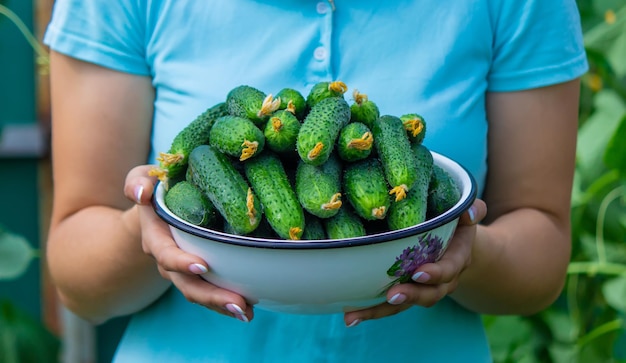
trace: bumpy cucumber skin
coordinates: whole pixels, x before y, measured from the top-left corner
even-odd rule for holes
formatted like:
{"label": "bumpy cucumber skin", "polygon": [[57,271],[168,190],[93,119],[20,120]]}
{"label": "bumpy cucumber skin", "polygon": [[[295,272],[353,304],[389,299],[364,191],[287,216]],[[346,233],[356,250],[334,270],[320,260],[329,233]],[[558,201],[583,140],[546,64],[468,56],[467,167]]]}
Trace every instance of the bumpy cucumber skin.
{"label": "bumpy cucumber skin", "polygon": [[355,213],[365,220],[371,220],[384,219],[389,209],[391,202],[388,192],[388,186],[385,180],[383,169],[378,159],[372,158],[348,164],[345,168],[343,179],[343,188],[346,198],[354,209]]}
{"label": "bumpy cucumber skin", "polygon": [[236,234],[243,235],[249,234],[257,228],[262,218],[262,210],[258,198],[253,194],[253,207],[254,215],[249,215],[248,200],[248,192],[250,188],[246,180],[235,168],[227,156],[211,145],[202,145],[195,148],[190,155],[188,169],[188,178],[203,191]]}
{"label": "bumpy cucumber skin", "polygon": [[407,194],[407,197],[400,201],[392,203],[387,218],[388,225],[391,230],[396,230],[416,225],[423,222],[427,219],[427,201],[429,193],[429,186],[431,178],[433,166],[433,157],[428,148],[421,144],[413,144],[411,148],[415,155],[419,171],[418,178],[413,187]]}
{"label": "bumpy cucumber skin", "polygon": [[422,127],[421,131],[416,135],[411,132],[407,131],[407,135],[411,143],[415,143],[420,144],[422,143],[425,137],[426,133],[426,122],[422,116],[418,114],[414,113],[408,113],[410,114],[405,114],[399,117],[403,122],[403,123],[409,120],[417,119],[421,123]]}
{"label": "bumpy cucumber skin", "polygon": [[247,85],[241,85],[234,88],[227,94],[226,103],[229,114],[240,117],[247,118],[254,122],[257,125],[263,125],[267,119],[267,116],[259,116],[259,112],[266,97],[265,93],[254,87]]}
{"label": "bumpy cucumber skin", "polygon": [[341,91],[331,90],[330,86],[332,82],[328,81],[323,81],[315,84],[311,89],[307,95],[306,100],[307,109],[310,110],[318,103],[324,99],[334,97],[338,97],[343,98],[345,90],[343,92]]}
{"label": "bumpy cucumber skin", "polygon": [[384,115],[375,121],[372,128],[372,131],[378,156],[382,163],[387,181],[392,188],[402,186],[406,186],[406,191],[410,190],[417,179],[418,173],[417,165],[414,154],[411,150],[411,144],[408,138],[402,122],[398,117],[388,115]]}
{"label": "bumpy cucumber skin", "polygon": [[[296,143],[301,124],[295,115],[288,111],[284,110],[279,110],[272,115],[266,124],[264,129],[265,143],[267,148],[278,153],[287,153],[291,152],[295,153],[296,147]],[[277,129],[276,127],[275,118],[278,119],[281,126]]]}
{"label": "bumpy cucumber skin", "polygon": [[204,195],[200,189],[190,182],[184,180],[177,183],[166,192],[164,199],[165,205],[177,216],[186,221],[197,226],[208,227],[213,226],[217,219],[216,215],[217,211],[208,198]]}
{"label": "bumpy cucumber skin", "polygon": [[321,218],[328,218],[338,213],[339,208],[324,208],[325,205],[330,202],[337,193],[341,193],[341,183],[342,165],[334,154],[321,166],[310,165],[300,160],[296,169],[295,188],[296,194],[300,203],[306,211],[315,216]]}
{"label": "bumpy cucumber skin", "polygon": [[[245,236],[260,238],[269,239],[281,239],[275,232],[269,224],[266,218],[262,218],[262,219],[259,225],[255,230]],[[222,228],[223,232],[231,234],[237,234],[229,224],[224,220]]]}
{"label": "bumpy cucumber skin", "polygon": [[[333,150],[340,131],[350,121],[350,112],[348,104],[343,98],[337,97],[332,97],[324,99],[315,105],[307,115],[300,129],[296,145],[301,159],[306,162],[313,165],[321,165],[328,159]],[[315,149],[319,142],[323,147],[313,156],[311,152]]]}
{"label": "bumpy cucumber skin", "polygon": [[295,115],[301,122],[306,114],[307,110],[306,100],[302,94],[298,91],[292,88],[283,88],[277,93],[275,97],[280,98],[281,104],[280,102],[279,110],[287,109],[290,100],[295,108]]}
{"label": "bumpy cucumber skin", "polygon": [[265,152],[250,160],[244,164],[245,174],[255,193],[258,197],[264,209],[264,214],[267,220],[276,233],[282,238],[287,239],[300,239],[305,227],[304,212],[288,179],[283,166],[278,156],[270,152]]}
{"label": "bumpy cucumber skin", "polygon": [[302,240],[323,240],[327,238],[325,230],[321,219],[315,216],[305,212],[305,227],[304,232],[302,236]]}
{"label": "bumpy cucumber skin", "polygon": [[[160,167],[167,171],[167,177],[173,180],[183,178],[185,174],[189,155],[194,148],[200,145],[208,143],[209,137],[209,133],[216,119],[227,114],[228,112],[225,102],[221,102],[211,107],[206,110],[192,121],[175,136],[168,151],[169,154],[182,156],[181,160],[168,166],[162,165]],[[171,182],[169,186],[174,185]]]}
{"label": "bumpy cucumber skin", "polygon": [[371,137],[371,131],[364,123],[351,121],[351,122],[341,129],[337,142],[337,149],[339,157],[344,161],[353,162],[367,158],[371,154],[373,147],[373,143],[370,144],[369,148],[361,149],[351,146],[351,142],[362,138],[366,133],[370,133]]}
{"label": "bumpy cucumber skin", "polygon": [[261,152],[265,145],[265,137],[263,133],[253,122],[246,118],[228,115],[217,119],[211,129],[209,136],[209,143],[215,147],[221,152],[230,156],[240,158],[242,155],[242,150],[245,148],[244,141],[256,142],[258,143],[256,151],[253,156]]}
{"label": "bumpy cucumber skin", "polygon": [[378,107],[373,101],[367,100],[360,103],[354,103],[350,105],[351,111],[351,122],[359,122],[365,124],[369,128],[371,128],[373,124],[380,116],[380,112]]}
{"label": "bumpy cucumber skin", "polygon": [[335,216],[323,220],[324,225],[328,239],[341,239],[365,236],[366,232],[363,222],[353,210],[348,206],[346,206],[341,208]]}
{"label": "bumpy cucumber skin", "polygon": [[447,211],[457,203],[461,196],[460,191],[451,176],[441,167],[435,164],[433,168],[429,186],[429,192],[427,202],[427,212],[428,218],[433,218]]}

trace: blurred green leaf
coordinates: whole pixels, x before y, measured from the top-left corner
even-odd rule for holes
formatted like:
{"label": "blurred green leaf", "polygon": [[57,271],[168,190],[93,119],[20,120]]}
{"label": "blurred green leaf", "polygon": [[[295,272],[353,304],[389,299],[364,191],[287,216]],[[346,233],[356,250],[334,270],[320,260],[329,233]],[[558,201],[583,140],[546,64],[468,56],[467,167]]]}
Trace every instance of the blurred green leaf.
{"label": "blurred green leaf", "polygon": [[[604,18],[605,12],[610,10],[614,12],[616,21],[612,22],[602,21],[598,23],[592,28],[588,30],[584,33],[584,45],[604,51],[610,50],[615,44],[617,40],[621,37],[626,26],[626,4],[620,0],[605,1],[595,0],[594,5],[598,18]],[[623,61],[623,59],[616,59],[619,61]]]}
{"label": "blurred green leaf", "polygon": [[581,187],[586,189],[586,185],[592,182],[605,171],[605,167],[603,163],[603,158],[606,146],[613,134],[626,110],[626,105],[622,99],[612,90],[602,90],[596,94],[594,101],[596,110],[579,130],[577,152],[577,165],[581,173]]}
{"label": "blurred green leaf", "polygon": [[5,279],[11,279],[19,277],[28,267],[31,260],[37,256],[36,252],[24,237],[11,233],[0,227],[0,280]]}
{"label": "blurred green leaf", "polygon": [[562,342],[574,342],[575,340],[577,329],[569,314],[568,315],[565,311],[556,310],[546,311],[543,315],[545,323],[549,326],[553,336],[555,340]]}
{"label": "blurred green leaf", "polygon": [[38,321],[32,318],[27,314],[16,307],[9,301],[0,301],[0,362],[7,363],[55,363],[59,362],[60,343],[57,337],[50,332]]}
{"label": "blurred green leaf", "polygon": [[618,170],[619,173],[626,176],[626,113],[621,119],[617,128],[608,143],[604,156],[604,163],[610,168]]}
{"label": "blurred green leaf", "polygon": [[551,344],[549,348],[550,355],[554,363],[577,363],[578,361],[577,357],[578,353],[577,349],[575,345],[567,344],[563,344],[556,342]]}
{"label": "blurred green leaf", "polygon": [[611,279],[607,281],[603,284],[602,289],[603,293],[608,304],[612,307],[616,309],[626,313],[626,275],[622,275],[622,276]]}
{"label": "blurred green leaf", "polygon": [[523,362],[532,363],[537,362],[533,356],[534,346],[535,346],[533,338],[534,336],[531,324],[520,316],[485,316],[484,320],[487,333],[491,346],[494,361],[499,362]]}
{"label": "blurred green leaf", "polygon": [[[626,264],[626,243],[623,241],[605,241],[604,249],[605,248],[607,260],[609,262]],[[595,235],[587,234],[580,236],[580,239],[582,248],[589,260],[597,260],[598,258]]]}

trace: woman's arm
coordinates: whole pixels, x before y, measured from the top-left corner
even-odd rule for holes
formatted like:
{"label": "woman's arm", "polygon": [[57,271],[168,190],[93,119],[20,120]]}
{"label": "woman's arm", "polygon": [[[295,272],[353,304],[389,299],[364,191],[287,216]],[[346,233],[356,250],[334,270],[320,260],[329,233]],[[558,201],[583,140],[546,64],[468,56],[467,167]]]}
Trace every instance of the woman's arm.
{"label": "woman's arm", "polygon": [[184,252],[177,247],[166,224],[155,215],[150,202],[156,178],[147,176],[151,166],[145,164],[150,146],[154,93],[149,78],[117,72],[55,53],[51,56],[51,75],[53,118],[53,155],[54,201],[47,253],[49,269],[63,303],[78,315],[96,322],[138,311],[155,300],[173,283],[189,301],[202,305],[219,313],[245,321],[251,320],[254,316],[252,308],[241,296],[210,284],[197,275],[208,269],[202,258]]}
{"label": "woman's arm", "polygon": [[490,93],[487,97],[487,108],[489,127],[488,175],[484,198],[488,207],[485,225],[479,227],[473,249],[471,264],[460,277],[459,285],[453,297],[463,305],[478,312],[497,314],[530,314],[545,308],[557,298],[564,283],[571,250],[570,229],[570,200],[575,161],[575,154],[578,119],[579,81],[571,82],[532,90],[506,93]]}
{"label": "woman's arm", "polygon": [[162,294],[169,284],[160,276],[153,259],[143,253],[137,211],[122,192],[126,175],[132,167],[146,162],[149,148],[154,93],[149,78],[117,72],[87,63],[53,52],[51,56],[52,145],[54,192],[54,201],[47,250],[49,268],[63,303],[80,315],[97,321],[138,310]]}

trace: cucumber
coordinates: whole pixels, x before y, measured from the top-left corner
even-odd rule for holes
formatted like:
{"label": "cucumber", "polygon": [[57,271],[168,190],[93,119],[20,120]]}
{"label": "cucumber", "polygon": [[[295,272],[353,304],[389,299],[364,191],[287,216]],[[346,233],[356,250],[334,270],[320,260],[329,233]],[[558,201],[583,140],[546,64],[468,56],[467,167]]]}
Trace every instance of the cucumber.
{"label": "cucumber", "polygon": [[433,218],[445,212],[454,206],[459,200],[461,195],[457,185],[449,173],[439,166],[435,164],[433,168],[429,186],[429,192],[427,202],[427,213],[429,218]]}
{"label": "cucumber", "polygon": [[292,88],[282,88],[276,95],[276,99],[280,99],[279,110],[287,110],[294,114],[299,120],[303,120],[307,110],[306,100],[302,94],[298,91]]}
{"label": "cucumber", "polygon": [[236,116],[229,115],[218,118],[215,122],[209,134],[209,143],[215,147],[221,152],[230,156],[239,158],[240,161],[244,161],[258,154],[263,150],[265,143],[265,138],[263,133],[253,122],[246,118]]}
{"label": "cucumber", "polygon": [[313,108],[317,103],[326,98],[335,97],[339,97],[343,98],[344,93],[346,92],[348,88],[346,84],[340,81],[322,81],[324,82],[319,82],[314,85],[309,92],[306,98],[306,105],[309,110]]}
{"label": "cucumber", "polygon": [[391,187],[390,194],[395,196],[395,202],[400,201],[406,197],[406,193],[410,190],[417,179],[418,173],[417,165],[414,154],[411,150],[411,145],[403,125],[401,119],[395,116],[385,115],[379,118],[373,123],[372,132],[374,137],[374,141],[378,156],[382,163],[387,181]]}
{"label": "cucumber", "polygon": [[391,230],[396,230],[416,225],[423,222],[427,219],[427,201],[429,193],[429,186],[431,178],[433,166],[433,157],[429,150],[422,144],[413,144],[411,148],[416,157],[419,172],[418,178],[413,187],[407,194],[407,197],[400,201],[392,203],[387,218],[388,225]]}
{"label": "cucumber", "polygon": [[195,225],[205,227],[212,227],[217,219],[216,215],[217,211],[206,195],[204,195],[200,189],[190,182],[183,180],[171,187],[166,193],[164,199],[165,204],[175,215],[188,222]]}
{"label": "cucumber", "polygon": [[[260,223],[258,227],[253,231],[245,236],[260,238],[271,239],[281,239],[275,232],[269,224],[266,218],[262,218]],[[223,229],[222,227],[223,232],[231,234],[238,234],[234,230],[231,225],[230,225],[225,221],[223,221]]]}
{"label": "cucumber", "polygon": [[326,233],[321,219],[315,216],[305,212],[305,227],[304,232],[302,236],[302,240],[322,240],[326,239]]}
{"label": "cucumber", "polygon": [[234,88],[227,94],[226,103],[228,111],[231,115],[249,119],[259,126],[264,125],[270,115],[280,107],[280,100],[274,99],[272,95],[268,95],[254,87],[246,85],[241,85]]}
{"label": "cucumber", "polygon": [[341,196],[341,178],[342,168],[341,164],[336,156],[332,155],[323,165],[317,166],[308,164],[300,160],[296,169],[295,188],[296,194],[300,203],[307,212],[320,218],[328,218],[336,214],[342,205]]}
{"label": "cucumber", "polygon": [[339,157],[344,161],[353,162],[367,158],[371,153],[373,146],[373,137],[369,128],[364,124],[360,122],[351,122],[341,129],[337,142],[337,149]]}
{"label": "cucumber", "polygon": [[267,148],[278,153],[286,153],[291,152],[295,153],[296,147],[296,142],[301,125],[300,122],[294,114],[286,110],[279,110],[272,115],[265,126],[264,133],[265,141]]}
{"label": "cucumber", "polygon": [[324,225],[328,239],[340,239],[364,236],[367,234],[362,220],[358,216],[349,206],[340,209],[338,213],[334,216],[323,220]]}
{"label": "cucumber", "polygon": [[353,92],[353,96],[354,102],[351,106],[351,122],[360,122],[364,124],[369,128],[371,128],[375,120],[379,118],[380,114],[379,109],[373,101],[369,100],[367,95],[362,93],[355,89]]}
{"label": "cucumber", "polygon": [[415,113],[411,113],[400,116],[400,120],[401,119],[410,141],[418,144],[422,143],[425,137],[426,133],[426,123],[423,117]]}
{"label": "cucumber", "polygon": [[388,185],[385,179],[383,169],[378,159],[374,158],[364,160],[349,164],[345,167],[343,179],[343,188],[346,198],[354,209],[355,213],[365,220],[370,220],[385,219],[391,202],[388,192]]}
{"label": "cucumber", "polygon": [[278,156],[270,152],[265,152],[250,160],[244,164],[245,174],[256,195],[257,195],[263,207],[265,217],[275,232],[283,239],[299,240],[305,228],[304,212],[288,179],[283,166]]}
{"label": "cucumber", "polygon": [[173,185],[172,181],[176,181],[184,179],[186,171],[189,155],[194,148],[200,145],[208,143],[209,133],[216,119],[227,114],[228,112],[225,102],[221,102],[211,107],[206,110],[192,121],[175,136],[167,153],[163,152],[156,158],[160,165],[151,170],[150,174],[159,178],[164,183],[166,191]]}
{"label": "cucumber", "polygon": [[343,98],[337,97],[331,97],[322,100],[313,107],[307,115],[300,129],[296,144],[299,156],[304,161],[313,165],[321,165],[329,158],[341,129],[348,124],[350,117],[350,110],[348,104]]}
{"label": "cucumber", "polygon": [[243,235],[249,234],[257,228],[261,220],[261,204],[244,178],[235,168],[228,157],[213,146],[207,145],[202,145],[195,148],[189,156],[188,175],[190,181],[199,187],[209,199],[236,234]]}

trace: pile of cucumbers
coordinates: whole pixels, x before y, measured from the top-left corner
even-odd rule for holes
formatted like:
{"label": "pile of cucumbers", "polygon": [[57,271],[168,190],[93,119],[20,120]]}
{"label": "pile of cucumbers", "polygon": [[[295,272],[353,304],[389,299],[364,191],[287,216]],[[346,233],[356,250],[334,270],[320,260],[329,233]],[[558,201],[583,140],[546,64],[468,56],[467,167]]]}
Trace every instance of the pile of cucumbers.
{"label": "pile of cucumbers", "polygon": [[209,108],[192,121],[175,136],[168,151],[159,154],[157,166],[150,172],[166,185],[165,204],[175,215],[192,224],[233,234],[283,240],[317,240],[350,238],[410,227],[442,213],[456,204],[460,197],[460,192],[449,174],[433,162],[432,154],[423,143],[427,125],[419,114],[408,114],[400,116],[380,115],[378,106],[364,94],[354,89],[351,101],[346,101],[347,86],[341,81],[315,83],[306,97],[294,88],[284,88],[273,96],[248,85],[238,86],[229,91],[224,101]]}

